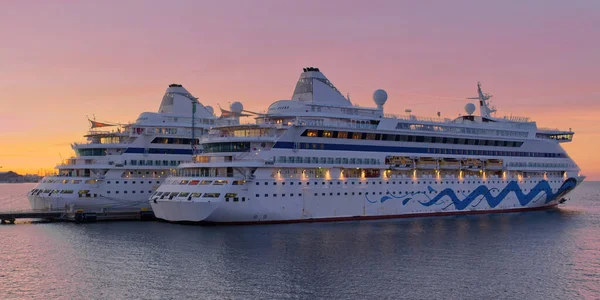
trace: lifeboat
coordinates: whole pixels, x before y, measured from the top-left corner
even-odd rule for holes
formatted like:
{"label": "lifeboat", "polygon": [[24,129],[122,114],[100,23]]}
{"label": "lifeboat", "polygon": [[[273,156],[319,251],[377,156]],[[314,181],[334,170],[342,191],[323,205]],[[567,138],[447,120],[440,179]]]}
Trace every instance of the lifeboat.
{"label": "lifeboat", "polygon": [[426,170],[430,170],[437,169],[438,165],[438,162],[436,158],[428,157],[420,157],[416,159],[416,168],[419,169]]}
{"label": "lifeboat", "polygon": [[456,170],[460,169],[461,163],[459,159],[449,158],[445,158],[441,160],[439,164],[440,169],[455,170]]}
{"label": "lifeboat", "polygon": [[385,160],[386,164],[389,165],[391,170],[409,170],[414,169],[414,162],[412,158],[411,157],[399,156],[387,156]]}
{"label": "lifeboat", "polygon": [[461,162],[461,168],[464,170],[479,170],[483,169],[483,162],[481,161],[482,160],[469,158],[470,159],[463,159]]}
{"label": "lifeboat", "polygon": [[503,168],[503,161],[498,159],[489,159],[485,161],[485,169],[488,170],[495,171],[502,170]]}

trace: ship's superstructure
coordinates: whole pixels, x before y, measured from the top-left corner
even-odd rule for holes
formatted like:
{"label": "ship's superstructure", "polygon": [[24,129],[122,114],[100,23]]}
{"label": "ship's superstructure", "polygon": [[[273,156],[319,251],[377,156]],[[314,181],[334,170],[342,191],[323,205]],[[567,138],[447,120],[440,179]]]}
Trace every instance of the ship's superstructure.
{"label": "ship's superstructure", "polygon": [[90,211],[113,209],[150,208],[147,199],[167,176],[170,170],[176,168],[181,162],[191,162],[194,152],[200,153],[199,139],[207,133],[210,127],[218,125],[239,125],[239,116],[229,111],[227,116],[216,117],[212,107],[203,105],[184,88],[178,84],[170,84],[162,99],[158,112],[145,112],[139,115],[135,123],[125,124],[109,123],[90,120],[91,125],[85,142],[71,144],[76,156],[66,159],[56,167],[57,175],[47,176],[27,195],[32,208],[45,210],[82,209]]}
{"label": "ship's superstructure", "polygon": [[354,106],[317,68],[305,68],[290,100],[279,100],[270,105],[266,113],[257,115],[255,124],[214,127],[201,141],[205,152],[196,156],[194,162],[181,164],[149,198],[156,217],[170,221],[243,223],[387,218],[392,217],[531,210],[554,207],[584,179],[578,167],[559,144],[572,141],[574,132],[540,128],[527,118],[511,117],[493,118],[495,108],[489,107],[489,96],[478,86],[480,114],[475,116],[476,105],[470,103],[465,106],[466,114],[455,119],[426,118],[409,115],[400,116],[384,114],[387,92],[378,89],[373,95],[376,108]]}

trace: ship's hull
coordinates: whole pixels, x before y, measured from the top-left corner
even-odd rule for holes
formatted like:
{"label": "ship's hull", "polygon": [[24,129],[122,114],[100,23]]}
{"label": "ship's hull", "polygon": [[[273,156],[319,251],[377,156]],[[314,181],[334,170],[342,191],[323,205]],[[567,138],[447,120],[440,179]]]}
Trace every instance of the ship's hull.
{"label": "ship's hull", "polygon": [[[382,184],[375,181],[365,185],[328,185],[280,186],[276,188],[269,182],[265,185],[249,185],[246,189],[233,186],[226,186],[222,188],[221,198],[207,200],[203,198],[190,199],[184,198],[165,199],[155,198],[150,201],[156,217],[173,222],[226,223],[277,223],[355,220],[454,215],[461,214],[475,214],[540,210],[556,207],[560,200],[581,182],[582,177],[556,180],[528,180],[522,181],[498,180],[449,185],[428,180],[418,180],[393,186],[386,182]],[[222,195],[236,192],[236,199],[225,200]],[[217,192],[213,187],[209,192]]]}
{"label": "ship's hull", "polygon": [[[176,223],[209,224],[234,225],[270,224],[302,223],[313,222],[336,222],[349,221],[372,220],[395,219],[425,217],[438,217],[462,215],[493,214],[526,212],[548,210],[554,209],[558,207],[557,203],[545,206],[520,208],[506,209],[479,210],[459,211],[442,212],[420,213],[393,214],[389,215],[377,215],[355,216],[340,216],[317,218],[289,219],[283,220],[274,220],[230,221],[211,221],[207,220],[201,221],[189,221],[194,217],[184,218],[181,220],[175,221],[167,219],[170,214],[161,214],[162,217],[156,217],[165,221]],[[178,214],[178,220],[180,215]]]}
{"label": "ship's hull", "polygon": [[30,206],[33,210],[53,211],[60,210],[77,210],[92,211],[115,210],[130,210],[149,209],[150,207],[146,197],[124,198],[112,198],[102,197],[98,198],[80,197],[70,197],[58,196],[58,197],[34,195],[27,195]]}
{"label": "ship's hull", "polygon": [[51,210],[81,210],[95,212],[110,210],[128,210],[151,209],[147,199],[163,180],[159,178],[135,178],[131,179],[125,178],[121,178],[101,180],[90,180],[89,178],[75,177],[63,179],[67,177],[48,177],[45,181],[40,183],[31,191],[27,195],[30,206],[33,210],[42,210],[46,211]]}

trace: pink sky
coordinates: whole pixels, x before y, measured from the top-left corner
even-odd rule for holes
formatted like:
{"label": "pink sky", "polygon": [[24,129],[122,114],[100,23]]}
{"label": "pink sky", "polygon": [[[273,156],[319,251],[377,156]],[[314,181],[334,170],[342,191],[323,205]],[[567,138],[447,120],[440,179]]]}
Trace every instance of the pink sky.
{"label": "pink sky", "polygon": [[226,107],[228,102],[242,101],[249,110],[262,110],[275,100],[289,98],[302,67],[318,66],[344,94],[350,93],[353,102],[372,106],[371,93],[378,88],[386,89],[390,97],[385,109],[390,113],[400,113],[410,107],[416,115],[434,116],[440,110],[443,116],[452,117],[463,111],[464,97],[474,96],[478,79],[487,92],[495,95],[494,102],[502,113],[531,116],[543,127],[572,128],[576,133],[574,141],[564,146],[590,179],[600,179],[600,158],[594,153],[600,146],[600,93],[598,89],[600,74],[600,1],[439,1],[274,1],[65,1],[2,1],[0,13],[0,135],[0,168],[29,172],[50,168],[63,157],[71,155],[69,143],[80,140],[88,125],[86,116],[94,114],[100,119],[124,122],[134,120],[141,111],[155,111],[168,84],[180,83],[207,105]]}

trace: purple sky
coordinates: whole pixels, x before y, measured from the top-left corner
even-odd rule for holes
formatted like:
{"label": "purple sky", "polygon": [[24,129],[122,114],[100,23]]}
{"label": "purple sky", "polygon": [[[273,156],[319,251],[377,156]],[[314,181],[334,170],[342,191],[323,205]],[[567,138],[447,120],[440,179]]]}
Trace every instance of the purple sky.
{"label": "purple sky", "polygon": [[11,130],[0,132],[1,142],[19,146],[0,150],[0,164],[12,169],[31,170],[51,167],[62,156],[70,155],[69,143],[80,139],[87,127],[85,115],[123,122],[135,119],[141,111],[155,111],[168,83],[181,83],[205,104],[226,107],[228,102],[241,101],[251,110],[263,110],[273,101],[290,97],[300,71],[306,66],[318,66],[340,90],[362,105],[372,105],[371,94],[377,88],[387,89],[390,98],[386,107],[387,112],[400,113],[410,107],[415,114],[433,116],[438,111],[448,117],[461,113],[467,97],[475,95],[477,80],[481,81],[486,92],[493,94],[500,112],[533,117],[542,126],[572,128],[578,133],[568,150],[587,174],[600,178],[600,161],[593,152],[599,147],[600,109],[600,1],[304,1],[2,1],[0,15],[0,109],[3,113],[0,125]]}

